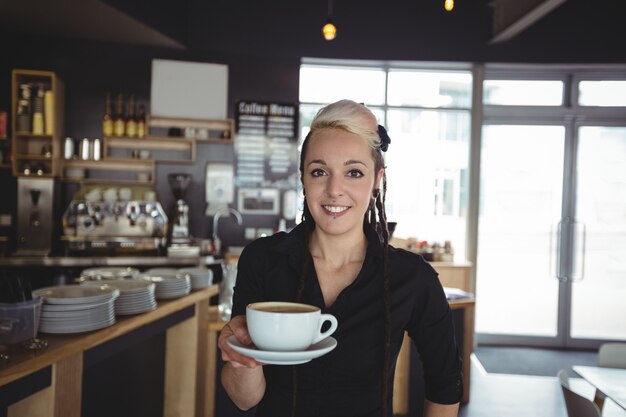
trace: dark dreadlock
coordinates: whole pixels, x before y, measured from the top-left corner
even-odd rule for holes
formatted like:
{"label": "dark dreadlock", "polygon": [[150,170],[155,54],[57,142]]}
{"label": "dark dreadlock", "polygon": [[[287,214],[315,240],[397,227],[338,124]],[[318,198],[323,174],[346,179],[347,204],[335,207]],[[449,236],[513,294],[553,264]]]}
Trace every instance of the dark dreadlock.
{"label": "dark dreadlock", "polygon": [[[381,371],[381,390],[382,416],[387,417],[388,412],[387,408],[389,391],[389,387],[387,371],[390,363],[391,337],[391,309],[389,297],[389,260],[388,255],[389,237],[385,207],[387,184],[386,176],[383,170],[382,185],[382,194],[379,189],[373,190],[373,197],[364,218],[380,234],[383,253],[383,294],[384,310],[383,363]],[[302,221],[305,226],[305,242],[302,268],[296,294],[296,302],[301,301],[303,295],[306,278],[310,267],[311,259],[308,246],[311,235],[316,226],[306,202],[306,189],[305,194]],[[378,172],[385,167],[382,152],[386,151],[390,141],[386,131],[382,126],[378,125],[377,140],[371,148],[371,152],[375,167],[374,172]],[[304,175],[304,164],[309,142],[316,129],[327,128],[337,128],[351,131],[339,122],[334,121],[318,123],[314,121],[311,130],[303,142],[300,158],[300,169],[301,179]],[[297,367],[293,365],[293,389],[292,416],[296,417],[297,384],[298,382]],[[354,106],[361,106],[343,99],[340,103],[346,104],[351,108],[352,114],[362,111]],[[323,108],[316,116],[316,120],[324,110]]]}

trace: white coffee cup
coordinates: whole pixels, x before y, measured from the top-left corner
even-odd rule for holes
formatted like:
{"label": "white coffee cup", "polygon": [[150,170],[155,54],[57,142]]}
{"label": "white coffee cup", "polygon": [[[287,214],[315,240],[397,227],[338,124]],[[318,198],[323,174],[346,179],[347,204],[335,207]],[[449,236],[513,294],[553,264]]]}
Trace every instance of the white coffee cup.
{"label": "white coffee cup", "polygon": [[131,200],[132,195],[132,191],[131,189],[127,187],[124,187],[119,189],[119,196],[120,200],[124,201],[128,201]]}
{"label": "white coffee cup", "polygon": [[[268,351],[302,351],[330,336],[337,328],[337,319],[331,314],[322,314],[320,308],[312,305],[287,302],[259,302],[250,304],[246,308],[247,327],[253,342],[257,348]],[[330,322],[330,328],[322,332],[322,325],[326,322]]]}

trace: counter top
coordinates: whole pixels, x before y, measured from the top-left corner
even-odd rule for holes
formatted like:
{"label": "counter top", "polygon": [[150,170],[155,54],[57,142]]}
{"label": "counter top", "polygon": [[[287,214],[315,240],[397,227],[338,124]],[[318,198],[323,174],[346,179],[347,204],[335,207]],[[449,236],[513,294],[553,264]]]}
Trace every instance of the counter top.
{"label": "counter top", "polygon": [[218,285],[213,285],[205,289],[195,291],[184,297],[172,300],[158,300],[158,308],[153,311],[131,316],[117,316],[115,324],[103,329],[86,333],[61,335],[55,334],[41,334],[37,336],[48,342],[48,346],[36,352],[22,351],[17,353],[9,352],[9,359],[0,362],[0,387],[19,378],[57,362],[62,359],[104,343],[169,315],[173,313],[193,305],[202,300],[206,300],[218,293]]}
{"label": "counter top", "polygon": [[222,263],[218,258],[217,260],[212,256],[179,257],[165,256],[143,256],[87,257],[75,257],[33,256],[29,257],[23,256],[14,256],[10,257],[0,257],[0,266],[13,266],[17,267],[34,266],[40,266],[81,267],[106,266],[162,266],[171,265],[175,266],[196,265],[209,265]]}

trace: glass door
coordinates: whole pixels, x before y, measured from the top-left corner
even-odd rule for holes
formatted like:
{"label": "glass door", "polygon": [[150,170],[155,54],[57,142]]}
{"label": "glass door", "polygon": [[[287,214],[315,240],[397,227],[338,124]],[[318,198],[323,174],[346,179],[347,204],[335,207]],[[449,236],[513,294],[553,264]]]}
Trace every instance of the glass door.
{"label": "glass door", "polygon": [[624,299],[626,292],[626,127],[594,126],[579,126],[578,133],[575,197],[575,213],[578,232],[574,231],[574,273],[571,279],[571,293],[570,324],[568,344],[578,346],[589,345],[592,340],[626,340],[626,303]]}
{"label": "glass door", "polygon": [[476,329],[481,343],[514,343],[522,345],[592,348],[607,340],[626,340],[626,304],[623,299],[626,292],[626,155],[626,127],[578,126],[570,128],[551,125],[484,125],[482,134],[480,200],[478,229]]}
{"label": "glass door", "polygon": [[484,125],[482,135],[477,260],[477,282],[476,329],[482,342],[520,343],[521,338],[531,344],[554,344],[558,334],[558,315],[559,281],[554,278],[556,261],[555,252],[556,248],[555,231],[563,213],[564,150],[566,129],[562,126],[520,125]]}
{"label": "glass door", "polygon": [[626,68],[602,69],[573,69],[555,67],[521,68],[494,66],[488,68],[483,79],[482,102],[483,106],[482,135],[473,151],[481,156],[474,162],[480,169],[476,254],[476,332],[478,343],[585,348],[596,348],[605,341],[626,339],[626,301],[626,145]]}

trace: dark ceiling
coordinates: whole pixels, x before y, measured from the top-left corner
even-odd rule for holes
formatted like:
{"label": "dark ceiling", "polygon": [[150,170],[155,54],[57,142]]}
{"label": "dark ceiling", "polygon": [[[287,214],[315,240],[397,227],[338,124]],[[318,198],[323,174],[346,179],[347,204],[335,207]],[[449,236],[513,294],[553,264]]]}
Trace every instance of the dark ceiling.
{"label": "dark ceiling", "polygon": [[509,41],[490,45],[493,34],[493,4],[510,2],[527,3],[530,7],[555,0],[457,0],[453,13],[443,11],[443,0],[334,0],[333,17],[338,29],[338,37],[332,42],[323,41],[320,30],[327,16],[327,0],[304,1],[282,0],[266,1],[248,0],[10,0],[0,2],[0,27],[14,36],[25,33],[77,39],[145,45],[203,51],[265,56],[302,56],[330,58],[403,60],[407,59],[482,62],[626,62],[626,3],[622,0],[567,0],[528,27]]}

